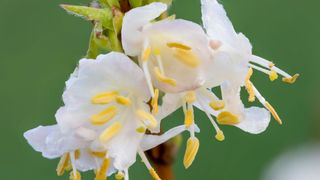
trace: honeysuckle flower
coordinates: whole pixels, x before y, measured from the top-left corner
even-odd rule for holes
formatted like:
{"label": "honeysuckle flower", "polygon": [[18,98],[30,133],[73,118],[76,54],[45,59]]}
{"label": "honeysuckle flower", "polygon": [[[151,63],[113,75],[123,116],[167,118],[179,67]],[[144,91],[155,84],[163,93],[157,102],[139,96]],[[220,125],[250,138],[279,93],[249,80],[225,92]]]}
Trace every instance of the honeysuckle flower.
{"label": "honeysuckle flower", "polygon": [[158,122],[150,112],[149,107],[147,103],[151,97],[149,92],[143,72],[133,61],[123,54],[113,52],[108,54],[98,56],[96,60],[90,59],[81,59],[78,67],[66,83],[66,89],[63,94],[63,98],[65,105],[58,110],[56,114],[57,125],[41,127],[30,130],[25,133],[25,137],[35,150],[42,152],[43,156],[49,158],[53,158],[62,157],[57,169],[58,175],[62,175],[65,170],[72,168],[71,179],[81,179],[79,171],[96,170],[96,179],[105,179],[106,175],[118,170],[118,178],[123,176],[128,180],[128,169],[135,161],[138,153],[155,179],[159,179],[157,175],[145,156],[144,151],[161,143],[189,128],[198,129],[194,126],[190,127],[182,126],[177,127],[170,130],[162,136],[156,137],[149,135],[144,135],[146,130],[152,130],[156,128]]}
{"label": "honeysuckle flower", "polygon": [[144,71],[151,94],[154,96],[154,87],[164,92],[177,93],[196,89],[204,84],[206,77],[206,68],[211,61],[209,43],[208,39],[202,27],[192,22],[180,19],[173,20],[171,19],[166,19],[154,22],[157,17],[167,10],[166,4],[160,3],[151,3],[151,4],[133,9],[125,14],[123,21],[122,32],[122,42],[125,53],[130,56],[138,57],[140,64]]}
{"label": "honeysuckle flower", "polygon": [[[210,53],[212,61],[208,65],[205,81],[202,86],[195,89],[178,93],[167,93],[163,98],[163,103],[159,110],[159,117],[166,116],[182,106],[185,116],[185,125],[190,127],[194,122],[194,117],[193,108],[194,106],[205,112],[216,131],[216,139],[220,141],[225,139],[223,132],[217,124],[226,125],[232,125],[252,134],[257,134],[263,132],[267,127],[270,121],[270,111],[274,118],[281,124],[282,122],[274,109],[263,97],[250,80],[254,68],[269,75],[271,81],[275,80],[279,74],[284,76],[283,81],[289,83],[294,83],[298,75],[291,76],[278,68],[273,63],[252,54],[252,47],[248,39],[241,33],[236,33],[222,6],[215,0],[202,0],[202,15],[203,23],[209,39]],[[189,129],[190,133],[190,137],[188,144],[190,147],[186,149],[185,160],[185,168],[189,167],[196,154],[189,152],[196,152],[200,144],[193,134],[192,129]],[[245,86],[249,94],[249,101],[253,101],[256,97],[266,108],[255,107],[245,108],[241,100],[240,91],[242,86]],[[212,91],[213,88],[221,85],[222,99],[219,99]],[[217,117],[215,121],[212,116]]]}
{"label": "honeysuckle flower", "polygon": [[294,83],[300,74],[292,76],[275,66],[274,63],[252,54],[252,46],[249,40],[241,33],[236,33],[233,26],[228,17],[222,5],[216,0],[201,0],[202,19],[204,27],[210,39],[210,45],[214,52],[213,56],[214,60],[212,64],[212,69],[214,69],[213,78],[208,78],[207,82],[209,87],[214,87],[226,81],[227,81],[235,86],[245,86],[249,94],[249,101],[251,102],[255,100],[255,96],[263,104],[265,108],[269,110],[275,119],[282,125],[282,121],[274,109],[264,98],[250,80],[254,69],[262,72],[268,74],[271,81],[277,80],[279,74],[283,76],[283,81],[287,83]]}

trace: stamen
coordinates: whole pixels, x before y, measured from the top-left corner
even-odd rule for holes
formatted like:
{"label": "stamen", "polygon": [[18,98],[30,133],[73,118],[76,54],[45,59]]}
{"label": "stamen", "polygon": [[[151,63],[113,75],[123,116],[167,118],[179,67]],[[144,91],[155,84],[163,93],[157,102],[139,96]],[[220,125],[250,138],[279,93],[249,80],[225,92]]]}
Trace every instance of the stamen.
{"label": "stamen", "polygon": [[260,65],[266,68],[268,68],[276,72],[284,77],[282,80],[285,82],[289,83],[291,84],[295,82],[299,75],[300,74],[297,74],[293,76],[290,75],[284,71],[275,66],[272,62],[264,59],[260,57],[253,55],[250,61]]}
{"label": "stamen", "polygon": [[226,111],[224,111],[220,113],[217,117],[217,121],[219,124],[226,125],[235,125],[240,123],[239,118],[235,115],[233,113]]}
{"label": "stamen", "polygon": [[185,50],[189,50],[193,49],[189,46],[178,42],[170,42],[172,43],[167,43],[167,46],[170,48],[175,48]]}
{"label": "stamen", "polygon": [[106,157],[106,152],[100,152],[90,151],[91,155],[96,156],[94,157],[102,158]]}
{"label": "stamen", "polygon": [[255,93],[258,99],[261,103],[262,104],[270,111],[272,115],[279,124],[282,125],[282,122],[280,118],[275,110],[265,99],[255,87],[253,86]]}
{"label": "stamen", "polygon": [[115,179],[118,180],[122,180],[124,177],[124,173],[120,171],[117,171],[119,172],[115,175]]}
{"label": "stamen", "polygon": [[150,174],[153,178],[155,180],[161,180],[161,179],[154,169],[152,168],[150,169],[149,170]]}
{"label": "stamen", "polygon": [[144,62],[143,61],[142,66],[145,76],[149,90],[150,93],[153,98],[154,96],[154,91],[151,78],[147,62]]}
{"label": "stamen", "polygon": [[153,48],[153,54],[157,56],[160,55],[161,52],[159,48]]}
{"label": "stamen", "polygon": [[175,49],[174,57],[178,60],[186,65],[191,67],[194,68],[200,65],[200,60],[198,58],[192,51],[188,50],[179,49]]}
{"label": "stamen", "polygon": [[[268,75],[269,75],[269,79],[272,81],[276,80],[278,77],[278,75],[276,71],[272,70],[270,71],[266,69],[260,67],[252,64],[249,64],[249,67],[253,68]],[[271,69],[273,67],[272,65]]]}
{"label": "stamen", "polygon": [[215,100],[211,102],[210,101],[209,105],[213,110],[217,111],[222,110],[225,106],[225,104],[223,100]]}
{"label": "stamen", "polygon": [[188,128],[192,125],[194,121],[194,117],[192,109],[188,109],[185,114],[185,122],[184,123],[187,128]]}
{"label": "stamen", "polygon": [[145,133],[146,129],[145,127],[141,126],[137,128],[136,131],[136,132],[141,133]]}
{"label": "stamen", "polygon": [[151,176],[152,176],[154,180],[161,180],[157,173],[156,172],[152,167],[146,156],[142,150],[140,150],[138,151],[140,158],[141,156],[141,158],[143,162],[146,166],[149,171]]}
{"label": "stamen", "polygon": [[188,91],[185,96],[185,101],[189,104],[190,104],[196,101],[196,96],[194,91]]}
{"label": "stamen", "polygon": [[190,137],[187,142],[187,145],[184,157],[184,159],[183,163],[186,169],[190,167],[194,160],[199,148],[199,140],[195,137]]}
{"label": "stamen", "polygon": [[157,121],[152,114],[149,113],[142,110],[137,110],[136,113],[141,119],[146,126],[150,129],[152,129],[156,127],[157,127],[158,122]]}
{"label": "stamen", "polygon": [[71,164],[70,163],[70,154],[68,153],[66,153],[61,157],[56,170],[58,176],[62,176],[64,173],[68,168],[68,166],[69,168]]}
{"label": "stamen", "polygon": [[157,114],[158,112],[158,105],[159,91],[158,89],[155,89],[154,96],[151,101],[152,110],[152,114]]}
{"label": "stamen", "polygon": [[99,139],[101,143],[105,143],[109,141],[112,137],[118,133],[122,127],[122,124],[120,122],[116,122],[114,123],[104,130],[100,136]]}
{"label": "stamen", "polygon": [[81,180],[81,175],[79,171],[74,171],[70,172],[70,180]]}
{"label": "stamen", "polygon": [[222,42],[218,40],[211,40],[209,43],[210,47],[215,50],[219,49],[222,45]]}
{"label": "stamen", "polygon": [[275,110],[271,105],[272,104],[269,104],[266,100],[265,105],[265,107],[270,111],[272,115],[279,124],[282,125],[282,122],[279,116]]}
{"label": "stamen", "polygon": [[247,91],[249,95],[249,99],[248,97],[249,102],[253,102],[255,99],[255,95],[253,89],[252,84],[250,80],[251,77],[253,73],[253,69],[250,67],[246,76],[245,85]]}
{"label": "stamen", "polygon": [[106,179],[106,175],[110,162],[111,161],[107,158],[106,157],[103,161],[101,166],[96,175],[95,180],[104,180]]}
{"label": "stamen", "polygon": [[98,94],[91,99],[91,102],[94,104],[107,104],[112,102],[118,94],[118,92],[116,91],[109,91],[111,92],[106,92]]}
{"label": "stamen", "polygon": [[156,77],[158,81],[168,84],[172,86],[176,86],[176,80],[171,78],[169,78],[165,76],[162,74],[161,73],[159,68],[158,67],[154,67],[154,72]]}
{"label": "stamen", "polygon": [[131,102],[129,98],[122,96],[117,96],[116,98],[116,102],[122,105],[127,106],[131,105]]}
{"label": "stamen", "polygon": [[290,77],[286,77],[282,78],[282,81],[288,83],[288,84],[292,84],[296,82],[297,78],[301,75],[298,74],[293,75],[295,76]]}
{"label": "stamen", "polygon": [[72,168],[72,172],[70,174],[70,180],[81,180],[81,174],[77,171],[75,163],[76,159],[75,151],[71,152],[70,153],[70,157]]}
{"label": "stamen", "polygon": [[165,74],[162,62],[160,54],[160,50],[155,50],[154,54],[155,54],[158,66],[159,66],[161,74],[165,75]]}
{"label": "stamen", "polygon": [[151,49],[152,48],[148,47],[145,49],[144,50],[142,54],[142,60],[144,61],[148,61],[150,57],[151,53]]}
{"label": "stamen", "polygon": [[223,131],[219,130],[221,131],[217,131],[217,133],[215,137],[218,141],[224,141],[225,139],[225,137]]}
{"label": "stamen", "polygon": [[78,149],[74,151],[75,160],[79,159],[81,154],[79,149]]}
{"label": "stamen", "polygon": [[277,79],[278,78],[278,74],[274,71],[272,71],[274,70],[270,71],[269,77],[270,81],[273,81]]}
{"label": "stamen", "polygon": [[92,116],[90,119],[91,123],[95,125],[102,125],[110,121],[117,113],[117,108],[115,106],[111,106],[101,112],[97,114]]}

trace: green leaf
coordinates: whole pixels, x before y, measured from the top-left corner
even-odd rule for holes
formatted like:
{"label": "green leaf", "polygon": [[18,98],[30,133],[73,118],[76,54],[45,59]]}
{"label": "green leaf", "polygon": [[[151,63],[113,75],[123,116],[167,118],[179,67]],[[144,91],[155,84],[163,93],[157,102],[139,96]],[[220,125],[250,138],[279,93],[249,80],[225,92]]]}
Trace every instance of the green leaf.
{"label": "green leaf", "polygon": [[143,2],[143,0],[129,0],[130,6],[134,8],[141,6],[142,6]]}
{"label": "green leaf", "polygon": [[111,8],[114,7],[120,8],[120,5],[119,0],[104,0],[107,1],[108,4]]}
{"label": "green leaf", "polygon": [[112,14],[110,9],[109,8],[105,8],[101,9],[92,7],[82,6],[66,5],[62,5],[60,6],[68,12],[74,15],[79,16],[87,20],[92,21],[92,20],[101,22],[104,27],[110,29],[112,29]]}
{"label": "green leaf", "polygon": [[148,4],[155,2],[161,2],[166,4],[170,6],[171,5],[173,0],[145,0],[147,1],[147,5]]}

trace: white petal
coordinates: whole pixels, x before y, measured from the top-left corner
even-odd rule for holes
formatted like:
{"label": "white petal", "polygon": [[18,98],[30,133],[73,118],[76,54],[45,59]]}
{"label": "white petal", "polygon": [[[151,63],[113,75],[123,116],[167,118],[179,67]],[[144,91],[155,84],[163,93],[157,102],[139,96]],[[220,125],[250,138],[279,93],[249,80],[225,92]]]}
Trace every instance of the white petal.
{"label": "white petal", "polygon": [[[182,126],[178,126],[169,130],[168,131],[161,135],[145,135],[142,140],[141,145],[142,150],[145,151],[146,151],[155,147],[165,142],[181,133],[186,130],[188,130],[185,125],[180,125]],[[200,131],[200,130],[196,124],[195,126],[194,124],[195,132],[199,133]]]}
{"label": "white petal", "polygon": [[[66,152],[61,151],[58,147],[50,148],[48,148],[47,140],[48,136],[58,131],[59,131],[59,127],[56,125],[52,125],[50,126],[39,126],[36,128],[29,130],[28,131],[24,133],[24,136],[28,142],[36,151],[41,152],[44,157],[51,159],[56,158],[60,156]],[[57,140],[61,138],[56,139]]]}
{"label": "white petal", "polygon": [[217,2],[219,1],[215,0],[201,0],[202,21],[203,21],[204,28],[206,29],[207,33],[211,39],[215,40],[219,40],[223,43],[226,43],[230,45],[233,45],[237,38],[237,34],[234,29],[232,24],[227,15],[222,5]]}
{"label": "white petal", "polygon": [[96,60],[84,59],[80,61],[78,71],[77,80],[73,80],[73,83],[66,90],[63,95],[64,101],[66,105],[71,104],[77,104],[90,103],[91,98],[98,93],[100,93],[112,90],[119,90],[119,88],[127,90],[137,96],[143,98],[143,100],[148,100],[150,96],[146,85],[146,81],[144,77],[143,71],[130,59],[122,53],[111,52],[105,55],[99,55]]}
{"label": "white petal", "polygon": [[241,88],[239,85],[230,83],[231,82],[224,82],[221,86],[221,88],[222,98],[225,104],[225,110],[229,111],[241,117],[243,117],[244,113],[244,106],[241,100],[240,96],[240,92]]}
{"label": "white petal", "polygon": [[237,127],[241,129],[246,132],[254,134],[258,134],[264,132],[268,126],[270,121],[270,113],[266,109],[257,107],[252,107],[245,109],[245,117],[239,124],[235,125]]}
{"label": "white petal", "polygon": [[150,23],[151,20],[153,20],[159,16],[165,11],[167,10],[167,5],[162,3],[158,3],[157,2],[141,7],[135,8],[126,13],[123,19],[122,32],[121,31],[122,39],[122,43],[124,50],[127,55],[133,56],[137,56],[142,51],[143,37],[142,33],[141,32],[144,26]]}
{"label": "white petal", "polygon": [[174,112],[181,107],[183,102],[182,99],[183,98],[181,94],[176,94],[166,93],[162,98],[162,103],[160,107],[159,105],[159,112],[157,116],[157,119],[161,119],[159,120],[166,118],[166,117]]}
{"label": "white petal", "polygon": [[95,169],[100,168],[101,163],[101,159],[100,158],[96,158],[90,154],[89,150],[87,149],[81,149],[79,159],[76,160],[75,163],[77,170],[79,170],[83,172],[86,171]]}
{"label": "white petal", "polygon": [[140,120],[135,118],[137,117],[133,114],[128,114],[128,116],[126,120],[122,123],[123,125],[122,129],[110,141],[106,146],[106,147],[108,151],[108,156],[114,159],[114,164],[113,164],[115,168],[122,171],[129,168],[136,160],[136,156],[141,139],[142,139],[143,133],[139,133],[135,130],[140,126]]}

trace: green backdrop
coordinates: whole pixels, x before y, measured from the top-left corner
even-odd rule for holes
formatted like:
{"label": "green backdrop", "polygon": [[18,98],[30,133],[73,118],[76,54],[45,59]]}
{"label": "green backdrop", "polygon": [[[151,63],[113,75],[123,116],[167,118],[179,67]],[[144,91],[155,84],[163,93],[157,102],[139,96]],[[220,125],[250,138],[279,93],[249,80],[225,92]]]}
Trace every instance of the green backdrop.
{"label": "green backdrop", "polygon": [[[319,119],[320,93],[319,75],[320,57],[319,52],[320,34],[320,1],[312,0],[221,0],[237,30],[243,32],[250,38],[254,48],[254,53],[261,56],[274,61],[280,67],[292,74],[297,72],[302,75],[296,84],[290,85],[285,84],[280,81],[270,82],[267,76],[257,73],[252,77],[255,84],[267,99],[273,104],[284,121],[282,128],[273,120],[266,132],[260,135],[250,135],[232,127],[223,127],[226,137],[226,142],[217,142],[214,138],[214,131],[204,114],[197,112],[197,121],[202,130],[199,136],[201,142],[199,153],[193,165],[188,170],[184,169],[182,161],[185,146],[183,142],[175,165],[176,179],[193,179],[197,178],[206,179],[233,180],[258,180],[264,168],[278,155],[300,144],[315,140],[319,137],[320,127]],[[85,5],[87,0],[30,0],[26,1],[0,0],[0,107],[1,127],[0,136],[1,143],[0,154],[0,179],[14,180],[23,179],[31,180],[44,179],[49,180],[68,179],[68,176],[56,177],[55,170],[58,160],[48,160],[43,158],[29,146],[23,137],[23,132],[39,125],[47,125],[55,123],[54,114],[58,107],[62,105],[61,96],[64,86],[64,82],[73,70],[78,61],[85,53],[90,32],[91,24],[80,19],[67,14],[57,5],[64,3]],[[178,17],[200,22],[200,0],[175,0],[172,9]],[[138,162],[130,170],[131,179],[151,179],[143,164]],[[184,122],[181,113],[175,113],[166,125],[167,127]],[[83,179],[93,179],[92,173],[85,173]]]}

